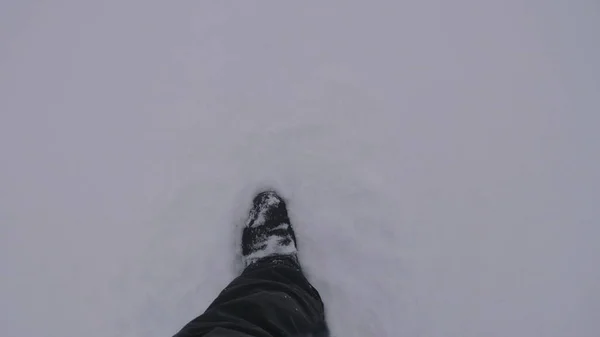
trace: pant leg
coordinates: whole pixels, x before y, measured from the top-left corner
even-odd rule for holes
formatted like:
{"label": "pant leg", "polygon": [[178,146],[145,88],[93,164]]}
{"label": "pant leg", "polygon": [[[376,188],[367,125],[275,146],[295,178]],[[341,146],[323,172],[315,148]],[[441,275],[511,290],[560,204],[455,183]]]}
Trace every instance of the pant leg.
{"label": "pant leg", "polygon": [[296,261],[288,257],[277,257],[258,261],[247,268],[243,273],[228,285],[208,308],[205,313],[193,320],[174,337],[224,336],[249,337],[280,337],[329,336],[325,320],[324,306],[318,293],[306,279]]}

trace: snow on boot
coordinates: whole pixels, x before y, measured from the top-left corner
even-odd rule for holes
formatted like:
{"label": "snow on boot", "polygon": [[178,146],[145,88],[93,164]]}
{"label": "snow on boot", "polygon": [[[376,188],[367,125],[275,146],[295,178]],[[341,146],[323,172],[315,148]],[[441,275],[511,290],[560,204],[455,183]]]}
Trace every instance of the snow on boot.
{"label": "snow on boot", "polygon": [[297,263],[297,255],[296,238],[289,219],[285,201],[273,191],[267,191],[258,194],[254,199],[252,208],[242,234],[242,257],[244,268],[263,258],[280,256],[291,257]]}

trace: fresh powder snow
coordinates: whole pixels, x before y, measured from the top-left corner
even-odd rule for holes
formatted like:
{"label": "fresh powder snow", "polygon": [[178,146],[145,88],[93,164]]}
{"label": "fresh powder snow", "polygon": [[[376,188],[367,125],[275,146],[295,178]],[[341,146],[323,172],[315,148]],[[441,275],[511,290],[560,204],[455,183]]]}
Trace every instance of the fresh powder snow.
{"label": "fresh powder snow", "polygon": [[505,337],[596,337],[600,335],[600,207],[600,132],[600,7],[596,1],[470,1],[146,1],[4,0],[0,8],[0,336],[169,337],[202,312],[241,269],[239,238],[255,193],[273,187],[286,198],[303,268],[323,298],[333,336]]}

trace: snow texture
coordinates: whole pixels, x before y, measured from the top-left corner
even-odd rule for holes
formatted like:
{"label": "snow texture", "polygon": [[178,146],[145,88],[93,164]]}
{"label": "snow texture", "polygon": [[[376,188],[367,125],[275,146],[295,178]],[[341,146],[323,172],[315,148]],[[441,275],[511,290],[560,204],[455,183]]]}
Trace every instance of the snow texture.
{"label": "snow texture", "polygon": [[262,258],[269,256],[276,255],[287,255],[294,254],[298,251],[293,241],[289,241],[288,245],[283,242],[286,239],[275,235],[271,235],[273,236],[268,236],[264,242],[261,242],[261,249],[256,251],[242,258],[244,266],[248,266]]}
{"label": "snow texture", "polygon": [[[251,209],[246,225],[247,227],[251,227],[253,228],[263,226],[265,223],[265,212],[269,209],[269,206],[274,206],[279,204],[279,200],[274,196],[270,195],[263,201],[265,205],[261,205],[257,215],[256,209]],[[279,228],[280,226],[276,227]]]}
{"label": "snow texture", "polygon": [[145,336],[170,336],[203,310],[240,270],[239,236],[255,192],[273,187],[289,200],[290,218],[297,232],[299,255],[308,276],[323,297],[334,336],[492,337],[496,336],[595,337],[600,335],[600,207],[600,162],[598,153],[600,118],[600,7],[596,1],[520,0],[496,1],[146,1],[4,0],[0,8],[0,336]]}

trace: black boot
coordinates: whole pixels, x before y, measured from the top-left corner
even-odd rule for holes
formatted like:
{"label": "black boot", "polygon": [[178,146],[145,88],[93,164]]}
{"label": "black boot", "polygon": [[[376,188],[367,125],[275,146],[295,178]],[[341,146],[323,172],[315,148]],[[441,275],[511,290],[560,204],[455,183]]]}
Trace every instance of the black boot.
{"label": "black boot", "polygon": [[256,337],[301,337],[305,336],[318,337],[329,336],[325,315],[324,305],[318,292],[308,281],[300,268],[297,258],[296,239],[288,217],[285,201],[274,192],[261,192],[254,200],[249,218],[243,230],[242,244],[244,264],[247,268],[222,291],[204,313],[187,324],[175,337],[251,336]]}
{"label": "black boot", "polygon": [[257,261],[264,258],[275,258],[279,256],[283,258],[290,258],[298,264],[297,253],[296,237],[289,219],[285,202],[276,192],[270,191],[266,191],[258,194],[254,199],[253,205],[243,231],[242,238],[242,250],[244,267],[247,267]]}

